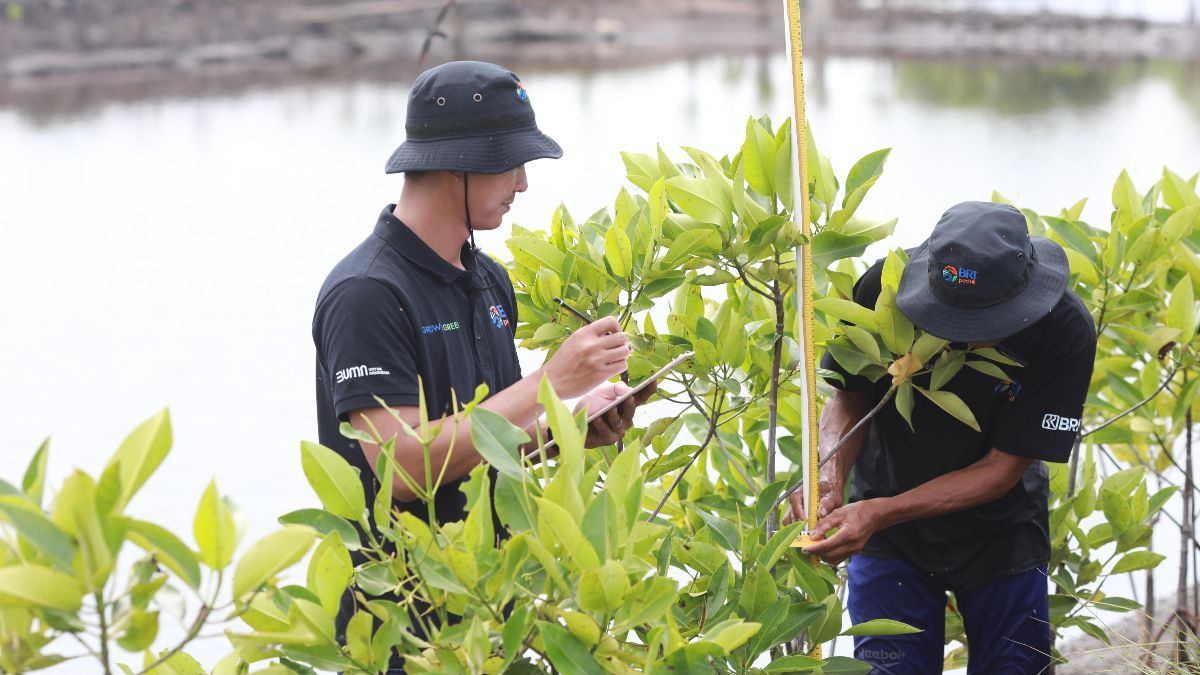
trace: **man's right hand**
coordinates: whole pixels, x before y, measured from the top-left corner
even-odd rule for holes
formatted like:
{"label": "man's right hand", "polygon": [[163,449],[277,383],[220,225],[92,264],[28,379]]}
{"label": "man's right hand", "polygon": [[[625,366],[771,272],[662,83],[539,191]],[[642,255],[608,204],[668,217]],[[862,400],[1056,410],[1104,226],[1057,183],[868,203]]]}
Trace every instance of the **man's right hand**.
{"label": "man's right hand", "polygon": [[628,339],[615,317],[605,317],[583,327],[567,338],[559,349],[544,367],[544,372],[560,398],[574,398],[590,391],[608,379],[626,370],[630,349]]}
{"label": "man's right hand", "polygon": [[[843,485],[836,485],[832,480],[822,479],[818,482],[819,495],[818,518],[824,518],[842,505]],[[803,504],[803,494],[799,490],[788,497],[792,508],[784,517],[783,527],[795,522],[802,522],[806,519]]]}

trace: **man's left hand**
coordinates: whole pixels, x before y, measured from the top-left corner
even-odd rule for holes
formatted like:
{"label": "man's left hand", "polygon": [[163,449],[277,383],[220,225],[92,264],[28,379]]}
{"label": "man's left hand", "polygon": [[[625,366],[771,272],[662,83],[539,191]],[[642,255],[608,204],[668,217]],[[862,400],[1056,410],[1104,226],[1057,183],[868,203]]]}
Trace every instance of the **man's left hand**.
{"label": "man's left hand", "polygon": [[[820,556],[822,560],[830,564],[836,564],[861,551],[870,537],[883,526],[882,518],[885,502],[881,499],[870,499],[849,504],[838,508],[819,521],[813,537],[817,542],[804,548],[804,552]],[[828,538],[824,538],[826,533],[835,527],[838,531]]]}
{"label": "man's left hand", "polygon": [[[635,409],[649,398],[656,390],[656,383],[652,383],[643,389],[589,424],[585,447],[590,448],[601,447],[617,443],[632,424]],[[585,408],[589,411],[599,410],[631,389],[629,385],[619,382],[606,382],[582,397],[576,407],[575,412]]]}

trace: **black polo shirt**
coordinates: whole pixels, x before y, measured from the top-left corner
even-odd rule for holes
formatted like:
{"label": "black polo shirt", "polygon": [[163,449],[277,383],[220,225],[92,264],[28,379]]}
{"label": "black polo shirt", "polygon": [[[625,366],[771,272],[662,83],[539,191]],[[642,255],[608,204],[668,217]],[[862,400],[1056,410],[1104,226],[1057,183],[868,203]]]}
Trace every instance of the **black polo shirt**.
{"label": "black polo shirt", "polygon": [[[912,414],[913,432],[890,401],[871,422],[867,440],[851,474],[850,502],[901,494],[939,476],[970,466],[993,449],[1036,460],[1014,487],[997,501],[938,517],[906,522],[876,533],[864,547],[864,554],[905,560],[951,590],[970,587],[1047,563],[1050,552],[1047,515],[1048,471],[1043,461],[1066,462],[1070,455],[1094,365],[1096,335],[1093,320],[1080,299],[1069,289],[1049,314],[1030,327],[998,344],[997,349],[1024,366],[999,365],[1009,377],[1007,383],[965,366],[942,389],[957,394],[974,413],[982,431],[975,432],[915,392]],[[849,374],[827,353],[821,365],[845,376],[845,384],[830,380],[833,386],[868,394],[872,408],[890,387],[890,376],[875,382]],[[854,301],[872,309],[881,290],[882,260],[867,270],[854,287]],[[929,374],[914,377],[914,383],[928,389]]]}
{"label": "black polo shirt", "polygon": [[[381,212],[373,233],[334,268],[320,290],[313,323],[313,336],[317,352],[316,387],[320,443],[338,452],[359,471],[368,505],[372,503],[378,482],[357,441],[343,437],[338,428],[353,410],[377,407],[376,396],[392,406],[417,406],[419,386],[424,390],[429,417],[436,419],[452,412],[452,390],[461,404],[472,400],[477,384],[486,383],[491,394],[506,388],[522,377],[514,340],[518,316],[513,287],[505,267],[465,245],[461,255],[466,271],[445,261],[392,214],[393,204]],[[438,519],[448,522],[465,518],[465,501],[460,479],[443,484],[434,496]],[[424,502],[396,503],[423,520],[427,516]]]}

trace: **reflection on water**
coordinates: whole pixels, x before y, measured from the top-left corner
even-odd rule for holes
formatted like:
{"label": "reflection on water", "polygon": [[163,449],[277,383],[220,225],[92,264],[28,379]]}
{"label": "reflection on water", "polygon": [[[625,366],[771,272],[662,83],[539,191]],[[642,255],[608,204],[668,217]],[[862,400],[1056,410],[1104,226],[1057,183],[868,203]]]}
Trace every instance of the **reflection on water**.
{"label": "reflection on water", "polygon": [[[127,92],[121,97],[43,98],[37,106],[0,108],[0,312],[8,320],[0,336],[5,374],[0,403],[6,419],[0,477],[12,481],[38,442],[54,433],[49,472],[55,485],[73,465],[96,471],[127,430],[164,404],[172,407],[177,448],[131,509],[185,533],[206,479],[212,477],[243,508],[252,541],[272,527],[275,516],[313,503],[299,467],[298,440],[315,437],[310,322],[316,291],[329,268],[369,231],[381,206],[398,195],[400,180],[382,173],[383,162],[403,136],[406,76],[294,81],[205,91],[180,86],[159,97]],[[960,64],[833,58],[808,62],[809,112],[820,148],[843,176],[855,159],[882,146],[896,149],[861,212],[876,218],[900,217],[896,245],[917,244],[947,205],[1000,191],[1023,205],[1050,212],[1090,195],[1087,218],[1103,223],[1112,181],[1123,167],[1144,187],[1168,164],[1187,176],[1200,168],[1200,103],[1194,70],[1168,63],[1106,67]],[[624,176],[617,151],[696,146],[721,154],[736,151],[748,117],[768,113],[778,122],[791,113],[790,69],[783,56],[748,55],[679,61],[617,70],[565,71],[551,67],[521,68],[542,127],[565,147],[564,159],[530,164],[530,190],[515,203],[510,219],[530,228],[544,226],[561,201],[579,216],[611,202]],[[503,257],[505,228],[479,237],[480,246]],[[527,371],[538,356],[525,354]]]}
{"label": "reflection on water", "polygon": [[988,114],[1017,115],[1048,112],[1058,109],[1092,109],[1107,103],[1151,79],[1169,82],[1177,91],[1181,103],[1200,116],[1200,94],[1197,90],[1197,63],[1155,63],[1085,64],[1069,62],[1053,63],[949,63],[909,61],[895,63],[895,87],[899,97],[921,103],[958,108],[975,108]]}

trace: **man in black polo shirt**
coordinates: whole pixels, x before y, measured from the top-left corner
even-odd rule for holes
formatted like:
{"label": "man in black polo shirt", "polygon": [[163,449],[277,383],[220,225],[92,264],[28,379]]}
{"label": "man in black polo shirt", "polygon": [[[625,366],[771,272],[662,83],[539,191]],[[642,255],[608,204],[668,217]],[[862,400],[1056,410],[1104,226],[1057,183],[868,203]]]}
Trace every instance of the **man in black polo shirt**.
{"label": "man in black polo shirt", "polygon": [[[854,624],[878,618],[899,619],[924,631],[913,635],[855,638],[855,655],[885,673],[942,672],[946,591],[954,591],[970,645],[968,673],[1042,673],[1050,664],[1047,566],[1050,553],[1047,516],[1048,472],[1044,462],[1067,462],[1079,424],[1095,358],[1096,336],[1093,320],[1080,299],[1066,288],[1069,271],[1064,251],[1050,240],[1029,236],[1022,212],[1008,205],[967,201],[949,209],[905,267],[896,304],[919,329],[953,342],[952,347],[992,347],[1022,366],[1000,365],[1009,378],[1004,382],[970,367],[962,368],[942,389],[957,394],[972,410],[982,430],[977,433],[919,395],[914,398],[911,429],[891,402],[822,469],[817,539],[835,527],[836,534],[805,549],[835,563],[850,557],[848,607]],[[874,382],[852,375],[828,355],[821,365],[844,376],[822,413],[820,446],[830,448],[885,395],[891,378]],[[881,290],[882,260],[867,270],[854,287],[854,301],[873,308]],[[799,495],[793,495],[793,517],[803,517]],[[850,479],[849,505],[841,505],[846,478]],[[927,389],[929,374],[913,380]]]}
{"label": "man in black polo shirt", "polygon": [[[414,428],[419,420],[419,394],[423,392],[430,418],[434,420],[453,414],[452,391],[461,405],[471,400],[478,384],[486,384],[490,395],[481,405],[525,429],[533,426],[543,411],[536,398],[543,376],[563,399],[583,396],[581,405],[594,410],[623,393],[628,386],[606,380],[625,370],[630,348],[616,318],[603,318],[574,332],[544,366],[523,378],[513,338],[518,319],[514,289],[505,268],[474,247],[473,231],[496,229],[518,193],[527,190],[524,164],[535,159],[561,157],[561,147],[538,129],[525,87],[513,73],[492,64],[456,61],[424,72],[413,84],[406,117],[406,141],[391,155],[385,171],[406,173],[401,198],[381,211],[372,234],[333,269],[320,291],[313,323],[320,441],[357,468],[369,504],[375,498],[377,481],[373,468],[381,447],[345,438],[339,432],[340,423],[348,420],[355,429],[395,439],[395,459],[419,482],[425,477],[423,450],[378,403],[376,396]],[[447,424],[430,449],[432,466],[439,467],[451,456],[433,503],[440,522],[464,519],[466,498],[459,488],[469,472],[483,461],[472,446],[469,420],[459,425],[451,453],[452,425]],[[589,427],[588,446],[615,444],[631,421],[635,403],[632,398]],[[399,477],[392,486],[397,505],[425,520],[428,509]],[[354,610],[354,597],[347,592],[337,623],[340,636]]]}

